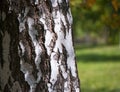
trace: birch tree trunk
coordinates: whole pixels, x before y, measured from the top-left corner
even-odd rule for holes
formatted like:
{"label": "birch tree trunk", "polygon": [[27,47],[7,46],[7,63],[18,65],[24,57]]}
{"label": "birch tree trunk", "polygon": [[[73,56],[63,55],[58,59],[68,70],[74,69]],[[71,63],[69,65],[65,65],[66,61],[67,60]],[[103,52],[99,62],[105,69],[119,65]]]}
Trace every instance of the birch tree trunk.
{"label": "birch tree trunk", "polygon": [[0,80],[0,92],[80,92],[80,89],[78,76],[76,66],[74,50],[73,46],[72,33],[72,19],[71,12],[69,6],[69,0],[0,0],[0,44]]}

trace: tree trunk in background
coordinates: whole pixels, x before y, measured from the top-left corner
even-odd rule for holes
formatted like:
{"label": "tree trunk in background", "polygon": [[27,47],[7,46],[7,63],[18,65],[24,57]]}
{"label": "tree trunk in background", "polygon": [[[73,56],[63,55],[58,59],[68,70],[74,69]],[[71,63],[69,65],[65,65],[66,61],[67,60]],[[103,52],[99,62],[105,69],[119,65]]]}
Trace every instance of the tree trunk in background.
{"label": "tree trunk in background", "polygon": [[73,29],[71,28],[72,22],[72,18],[71,13],[69,7],[69,0],[0,0],[0,55],[0,92],[80,92],[80,89],[78,76],[76,66],[74,50],[73,46],[71,30]]}

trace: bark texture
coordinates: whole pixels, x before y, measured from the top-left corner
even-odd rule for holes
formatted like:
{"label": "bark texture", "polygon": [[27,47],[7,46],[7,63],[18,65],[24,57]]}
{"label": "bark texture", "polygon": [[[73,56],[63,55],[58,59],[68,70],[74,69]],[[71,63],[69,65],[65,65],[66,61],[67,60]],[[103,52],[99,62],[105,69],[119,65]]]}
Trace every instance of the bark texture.
{"label": "bark texture", "polygon": [[69,0],[1,0],[0,9],[0,65],[0,92],[80,92],[79,80],[78,78],[76,66],[75,57],[72,38],[72,32],[71,34],[72,29],[71,27],[72,23],[72,19],[71,12],[69,6]]}

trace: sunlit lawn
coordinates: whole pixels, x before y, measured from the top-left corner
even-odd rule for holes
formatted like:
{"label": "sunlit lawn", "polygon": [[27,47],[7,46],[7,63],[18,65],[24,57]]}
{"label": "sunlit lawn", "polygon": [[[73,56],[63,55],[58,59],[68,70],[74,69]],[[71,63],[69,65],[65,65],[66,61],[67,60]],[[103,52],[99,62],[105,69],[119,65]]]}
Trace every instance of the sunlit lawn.
{"label": "sunlit lawn", "polygon": [[78,67],[78,71],[81,83],[81,91],[84,92],[120,92],[120,48],[117,46],[101,46],[93,48],[80,48],[80,46],[77,46],[76,49],[76,55]]}

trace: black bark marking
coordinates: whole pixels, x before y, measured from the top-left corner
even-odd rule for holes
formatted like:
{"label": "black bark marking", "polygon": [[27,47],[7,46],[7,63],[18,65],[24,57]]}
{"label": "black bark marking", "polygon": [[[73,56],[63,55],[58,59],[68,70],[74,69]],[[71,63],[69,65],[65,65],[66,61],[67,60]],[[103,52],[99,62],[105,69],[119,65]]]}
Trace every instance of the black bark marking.
{"label": "black bark marking", "polygon": [[64,35],[64,38],[66,38],[66,29],[64,24],[62,20],[61,21],[61,26],[62,24],[61,31],[63,31]]}
{"label": "black bark marking", "polygon": [[60,11],[61,12],[63,13],[61,14],[67,15],[67,14],[69,7],[67,3],[66,4],[66,0],[63,0],[62,3],[58,3],[58,4]]}
{"label": "black bark marking", "polygon": [[59,71],[59,74],[57,76],[57,80],[53,86],[53,89],[57,91],[58,92],[64,92],[64,80],[60,73],[60,69]]}
{"label": "black bark marking", "polygon": [[0,3],[0,44],[1,42],[0,47],[0,62],[2,69],[4,64],[3,55],[3,51],[2,44],[3,40],[2,42],[3,39],[2,39],[4,36],[5,28],[6,20],[5,18],[4,22],[2,16],[3,18],[2,14],[4,12],[7,16],[8,6],[8,2],[5,0],[1,0]]}
{"label": "black bark marking", "polygon": [[67,60],[68,54],[66,49],[62,43],[62,47],[63,51],[62,49],[63,53],[61,58],[62,60],[61,61],[63,62],[61,62],[67,72],[68,67],[67,64]]}
{"label": "black bark marking", "polygon": [[[3,67],[4,62],[3,57],[3,49],[2,44],[0,44],[0,62],[2,69]],[[2,39],[3,41],[2,36],[2,35],[0,31],[0,43],[4,43],[3,42]],[[0,30],[1,31],[1,28]]]}

